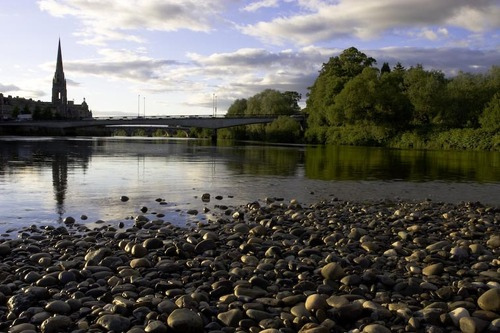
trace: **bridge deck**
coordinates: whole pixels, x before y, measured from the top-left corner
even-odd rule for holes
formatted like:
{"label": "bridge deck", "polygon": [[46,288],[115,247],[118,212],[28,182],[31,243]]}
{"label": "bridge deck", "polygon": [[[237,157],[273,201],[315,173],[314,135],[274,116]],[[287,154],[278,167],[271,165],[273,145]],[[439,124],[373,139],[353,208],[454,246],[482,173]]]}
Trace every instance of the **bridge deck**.
{"label": "bridge deck", "polygon": [[[181,127],[190,127],[214,129],[226,128],[243,125],[266,123],[270,123],[279,117],[275,115],[273,116],[232,117],[206,117],[200,116],[178,117],[153,117],[145,118],[141,117],[131,118],[98,118],[79,120],[55,120],[25,121],[16,121],[0,122],[0,126],[25,127],[52,128],[66,129],[73,128],[95,127],[114,126],[158,126]],[[292,117],[299,119],[299,116]]]}

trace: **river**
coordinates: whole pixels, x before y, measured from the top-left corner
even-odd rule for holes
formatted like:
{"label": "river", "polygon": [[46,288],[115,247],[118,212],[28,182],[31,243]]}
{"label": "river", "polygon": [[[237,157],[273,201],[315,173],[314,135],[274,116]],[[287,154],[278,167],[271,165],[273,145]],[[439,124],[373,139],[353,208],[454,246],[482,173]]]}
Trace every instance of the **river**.
{"label": "river", "polygon": [[[296,199],[304,205],[325,199],[334,199],[354,201],[400,200],[419,201],[427,199],[452,203],[464,201],[477,201],[489,205],[500,207],[500,152],[484,152],[404,150],[358,147],[267,145],[255,143],[220,143],[213,145],[210,141],[185,139],[125,138],[82,138],[0,137],[0,233],[16,234],[22,227],[51,225],[57,226],[68,216],[74,217],[78,223],[96,227],[102,223],[131,225],[133,216],[143,213],[140,208],[147,207],[146,215],[150,218],[163,214],[163,219],[182,227],[206,218],[203,208],[212,210],[269,198]],[[211,193],[211,202],[202,202],[203,193]],[[187,210],[197,210],[199,214],[187,214]],[[130,200],[122,201],[121,196],[127,196]]]}

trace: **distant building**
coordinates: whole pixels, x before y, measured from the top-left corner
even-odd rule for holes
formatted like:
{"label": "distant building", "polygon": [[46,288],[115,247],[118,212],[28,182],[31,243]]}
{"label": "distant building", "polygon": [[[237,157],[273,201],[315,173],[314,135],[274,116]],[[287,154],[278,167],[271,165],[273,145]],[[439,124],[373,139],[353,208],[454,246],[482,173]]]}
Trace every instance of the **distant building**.
{"label": "distant building", "polygon": [[[56,68],[53,80],[52,87],[52,102],[36,101],[29,99],[19,97],[5,96],[0,92],[0,120],[15,119],[20,115],[31,114],[34,119],[48,118],[67,119],[76,119],[91,118],[92,114],[85,100],[80,104],[76,104],[72,101],[67,101],[67,94],[66,81],[64,73],[60,40],[59,39]],[[23,116],[19,119],[26,118],[30,118],[26,116]]]}

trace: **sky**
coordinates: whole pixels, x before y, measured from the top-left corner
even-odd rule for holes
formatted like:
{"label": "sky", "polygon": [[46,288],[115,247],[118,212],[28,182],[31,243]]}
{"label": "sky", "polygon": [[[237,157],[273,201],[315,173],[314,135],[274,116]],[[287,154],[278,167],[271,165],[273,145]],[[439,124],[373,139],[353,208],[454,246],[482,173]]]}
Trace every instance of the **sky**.
{"label": "sky", "polygon": [[78,104],[85,98],[94,116],[126,116],[223,115],[235,99],[248,98],[266,89],[298,92],[303,96],[300,105],[304,108],[308,90],[317,77],[323,63],[352,46],[376,60],[379,68],[386,61],[393,67],[398,61],[407,68],[421,63],[425,69],[438,69],[450,77],[461,71],[475,73],[488,71],[493,65],[500,66],[500,1],[493,0],[208,0],[0,0],[0,93],[50,102],[59,38],[61,43],[68,98]]}

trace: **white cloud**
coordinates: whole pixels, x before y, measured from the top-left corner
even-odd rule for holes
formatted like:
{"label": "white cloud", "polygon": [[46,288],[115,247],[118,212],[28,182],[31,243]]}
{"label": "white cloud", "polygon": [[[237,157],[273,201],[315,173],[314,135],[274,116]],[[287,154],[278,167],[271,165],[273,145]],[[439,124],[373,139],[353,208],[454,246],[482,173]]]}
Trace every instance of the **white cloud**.
{"label": "white cloud", "polygon": [[142,42],[141,38],[131,32],[139,29],[155,31],[175,31],[183,29],[195,31],[207,32],[211,30],[214,18],[218,17],[222,8],[222,0],[216,1],[204,1],[188,0],[182,1],[170,0],[126,1],[104,0],[96,1],[74,0],[39,0],[38,4],[41,10],[57,17],[72,16],[84,23],[82,29],[76,35],[83,38],[83,43],[102,45],[111,40],[126,40],[136,42]]}
{"label": "white cloud", "polygon": [[250,12],[254,12],[262,8],[277,7],[279,1],[277,0],[263,0],[259,1],[256,1],[249,4],[244,7],[243,10],[246,11]]}
{"label": "white cloud", "polygon": [[[500,6],[494,0],[480,0],[472,2],[464,0],[410,0],[402,1],[398,0],[362,1],[354,0],[324,1],[299,1],[300,5],[311,12],[294,14],[286,17],[278,17],[271,20],[240,26],[241,31],[269,43],[280,44],[287,42],[297,44],[309,44],[328,41],[336,38],[351,37],[362,39],[369,39],[377,37],[384,33],[389,33],[394,29],[422,27],[424,29],[432,26],[450,24],[454,26],[477,32],[493,29],[500,26]],[[426,37],[434,37],[429,32]]]}
{"label": "white cloud", "polygon": [[5,93],[16,91],[22,90],[18,87],[18,86],[10,84],[5,85],[0,83],[0,92]]}

